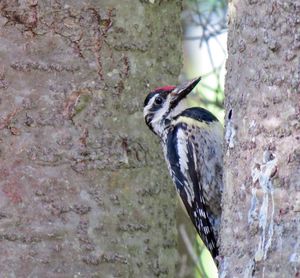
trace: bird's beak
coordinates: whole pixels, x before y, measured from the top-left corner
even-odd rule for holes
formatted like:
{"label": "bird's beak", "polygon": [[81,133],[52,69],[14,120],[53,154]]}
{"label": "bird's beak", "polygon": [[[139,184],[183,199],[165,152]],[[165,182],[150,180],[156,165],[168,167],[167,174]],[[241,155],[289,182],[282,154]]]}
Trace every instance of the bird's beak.
{"label": "bird's beak", "polygon": [[171,97],[171,108],[176,107],[177,104],[191,92],[201,79],[201,77],[199,77],[178,86],[170,93]]}

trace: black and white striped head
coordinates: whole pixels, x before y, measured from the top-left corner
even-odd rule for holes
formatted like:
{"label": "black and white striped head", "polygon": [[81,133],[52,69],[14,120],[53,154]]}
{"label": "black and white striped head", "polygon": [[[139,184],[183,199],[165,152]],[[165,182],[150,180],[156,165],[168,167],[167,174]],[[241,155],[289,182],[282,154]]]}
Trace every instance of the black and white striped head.
{"label": "black and white striped head", "polygon": [[158,88],[152,92],[149,93],[144,102],[144,115],[145,121],[149,128],[156,134],[161,137],[164,131],[169,125],[172,119],[175,117],[186,108],[182,100],[193,90],[193,88],[197,85],[201,78],[199,77],[176,87],[174,86],[167,86]]}

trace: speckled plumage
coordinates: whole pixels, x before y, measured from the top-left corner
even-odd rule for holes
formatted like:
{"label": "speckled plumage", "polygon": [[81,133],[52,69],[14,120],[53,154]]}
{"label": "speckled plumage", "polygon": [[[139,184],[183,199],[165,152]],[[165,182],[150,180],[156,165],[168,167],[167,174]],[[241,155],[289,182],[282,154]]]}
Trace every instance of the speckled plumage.
{"label": "speckled plumage", "polygon": [[[183,111],[179,116],[172,120],[163,137],[162,144],[167,164],[174,183],[181,198],[200,236],[215,258],[218,252],[216,247],[220,221],[221,211],[222,175],[222,126],[215,118],[211,121],[204,121],[196,120],[192,116],[199,115],[204,111],[199,108],[192,108],[193,112],[186,116],[188,110]],[[208,115],[202,113],[203,118]]]}
{"label": "speckled plumage", "polygon": [[149,94],[146,99],[144,105],[144,114],[146,123],[153,132],[161,138],[161,142],[169,171],[178,193],[197,231],[214,258],[218,256],[217,240],[219,231],[221,212],[221,197],[223,188],[222,177],[223,165],[222,148],[223,128],[215,116],[205,109],[197,107],[186,109],[183,104],[183,100],[199,81],[201,79],[196,79],[188,83],[178,87],[170,87],[160,88]]}

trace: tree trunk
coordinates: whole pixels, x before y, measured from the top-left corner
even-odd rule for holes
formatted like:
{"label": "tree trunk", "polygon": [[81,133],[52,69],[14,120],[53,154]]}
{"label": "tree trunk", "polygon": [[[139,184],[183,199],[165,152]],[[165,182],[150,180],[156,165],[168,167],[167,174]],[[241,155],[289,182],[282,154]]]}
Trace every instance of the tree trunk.
{"label": "tree trunk", "polygon": [[299,65],[300,47],[299,24],[300,6],[299,1],[253,1],[234,1],[229,2],[228,57],[225,96],[226,94],[225,167],[225,191],[223,199],[223,215],[221,237],[221,250],[222,256],[221,277],[299,277],[300,273],[300,132]]}
{"label": "tree trunk", "polygon": [[181,1],[124,1],[114,0],[91,1],[1,0],[0,5],[0,39],[0,89],[1,99],[0,130],[1,156],[0,177],[0,277],[175,277],[176,252],[175,233],[175,192],[168,175],[158,142],[145,126],[142,114],[142,104],[147,92],[156,85],[174,84],[181,69],[181,32],[180,21]]}

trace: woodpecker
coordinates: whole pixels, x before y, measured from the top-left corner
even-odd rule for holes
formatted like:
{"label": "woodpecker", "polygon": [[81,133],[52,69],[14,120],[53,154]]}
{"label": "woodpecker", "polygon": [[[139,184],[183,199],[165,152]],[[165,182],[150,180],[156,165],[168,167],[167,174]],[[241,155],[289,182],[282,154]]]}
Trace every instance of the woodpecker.
{"label": "woodpecker", "polygon": [[185,99],[187,96],[199,82],[201,78],[200,77],[179,86],[167,86],[158,88],[148,94],[144,102],[144,115],[145,121],[150,130],[159,137],[170,174],[175,185],[178,194],[188,214],[198,233],[214,259],[218,256],[218,248],[217,243],[220,223],[221,211],[221,198],[223,187],[222,179],[223,165],[223,154],[222,150],[223,132],[223,127],[213,114],[201,107],[194,107],[188,108],[185,104]]}

